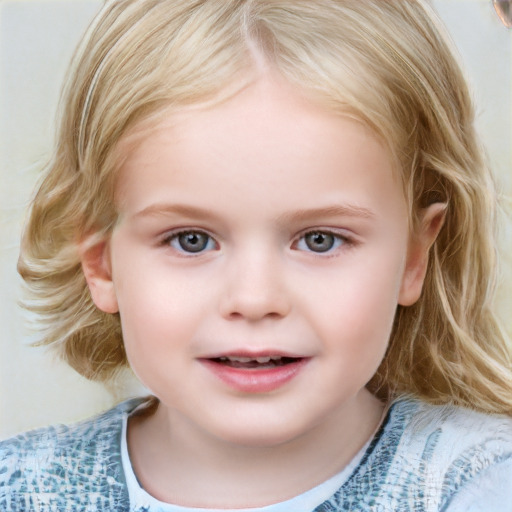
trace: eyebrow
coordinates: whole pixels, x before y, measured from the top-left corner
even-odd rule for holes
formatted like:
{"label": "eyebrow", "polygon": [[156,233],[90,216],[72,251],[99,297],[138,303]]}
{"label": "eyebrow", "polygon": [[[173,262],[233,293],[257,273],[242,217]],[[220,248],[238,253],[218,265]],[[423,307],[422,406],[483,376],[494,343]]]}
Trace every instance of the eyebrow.
{"label": "eyebrow", "polygon": [[135,213],[133,216],[137,218],[142,217],[148,217],[164,215],[178,215],[192,218],[193,219],[199,219],[207,217],[212,218],[216,217],[215,213],[210,210],[198,207],[180,204],[155,203]]}
{"label": "eyebrow", "polygon": [[[280,214],[277,220],[281,223],[306,221],[312,218],[339,217],[349,217],[367,219],[371,219],[375,217],[375,213],[366,208],[354,205],[346,204],[337,204],[324,207],[297,210]],[[133,217],[140,218],[164,215],[175,215],[184,216],[193,219],[200,219],[209,218],[214,219],[218,217],[213,211],[199,207],[180,204],[166,204],[155,203],[135,213]]]}
{"label": "eyebrow", "polygon": [[375,217],[375,213],[366,208],[354,205],[346,204],[342,205],[339,204],[335,205],[317,208],[305,209],[301,209],[280,215],[278,220],[285,222],[292,221],[299,222],[313,218],[336,217],[351,217],[367,219],[371,219]]}

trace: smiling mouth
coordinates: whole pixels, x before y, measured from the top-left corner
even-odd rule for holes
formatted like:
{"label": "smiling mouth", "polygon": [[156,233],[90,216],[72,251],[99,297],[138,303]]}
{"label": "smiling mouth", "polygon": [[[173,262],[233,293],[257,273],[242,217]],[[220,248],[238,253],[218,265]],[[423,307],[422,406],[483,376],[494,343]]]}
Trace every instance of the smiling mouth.
{"label": "smiling mouth", "polygon": [[277,356],[262,356],[253,358],[249,357],[227,356],[223,356],[210,359],[213,362],[227,367],[243,369],[269,369],[286,366],[300,361],[304,358],[296,357]]}
{"label": "smiling mouth", "polygon": [[252,354],[242,353],[220,354],[199,360],[202,364],[226,385],[238,393],[247,394],[258,394],[276,391],[297,377],[309,363],[312,357],[293,356],[289,354],[268,353]]}

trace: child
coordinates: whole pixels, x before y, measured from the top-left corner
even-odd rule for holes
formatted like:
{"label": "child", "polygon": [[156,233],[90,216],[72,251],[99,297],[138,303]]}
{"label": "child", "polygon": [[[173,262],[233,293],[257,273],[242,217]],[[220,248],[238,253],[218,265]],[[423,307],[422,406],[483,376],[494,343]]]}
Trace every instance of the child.
{"label": "child", "polygon": [[0,445],[0,509],[12,511],[96,510],[137,511],[235,510],[293,511],[512,511],[512,358],[491,310],[494,275],[494,198],[491,180],[475,135],[468,90],[431,8],[421,0],[115,0],[105,5],[79,49],[65,96],[64,115],[54,158],[34,200],[18,268],[33,293],[32,306],[45,320],[44,342],[58,346],[65,360],[89,379],[106,380],[127,363],[154,396],[128,401],[99,417],[71,427],[50,427],[21,435]]}

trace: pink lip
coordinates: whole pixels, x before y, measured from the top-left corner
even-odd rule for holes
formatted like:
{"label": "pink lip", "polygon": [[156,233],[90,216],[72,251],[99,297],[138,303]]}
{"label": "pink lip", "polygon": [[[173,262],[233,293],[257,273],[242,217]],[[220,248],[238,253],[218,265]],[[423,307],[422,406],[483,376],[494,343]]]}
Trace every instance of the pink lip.
{"label": "pink lip", "polygon": [[222,364],[212,359],[200,359],[199,361],[217,377],[229,386],[240,392],[247,393],[265,393],[273,391],[281,387],[298,375],[298,374],[310,360],[309,358],[301,358],[296,361],[285,365],[268,368],[259,369],[237,368]]}

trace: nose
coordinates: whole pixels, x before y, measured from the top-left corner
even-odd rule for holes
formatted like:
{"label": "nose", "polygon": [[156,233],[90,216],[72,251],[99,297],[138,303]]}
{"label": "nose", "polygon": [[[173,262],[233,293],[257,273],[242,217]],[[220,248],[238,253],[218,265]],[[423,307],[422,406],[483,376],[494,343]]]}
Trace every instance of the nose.
{"label": "nose", "polygon": [[284,317],[291,311],[291,298],[286,286],[284,272],[280,259],[271,257],[262,253],[247,256],[241,256],[235,261],[230,261],[226,276],[225,286],[220,301],[220,312],[223,317],[231,320],[242,319],[253,322],[268,318],[278,319]]}

